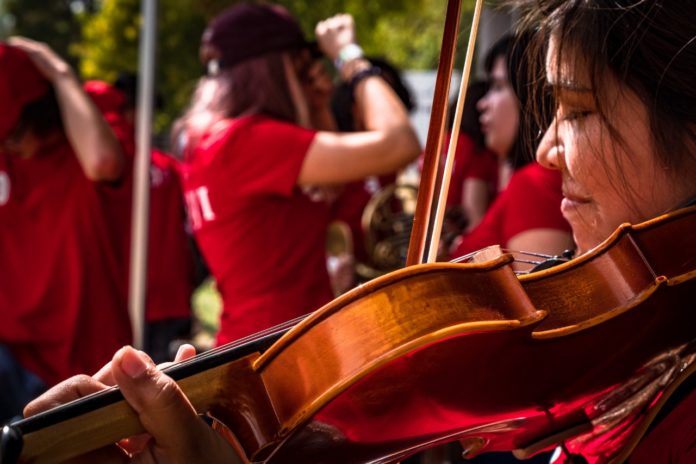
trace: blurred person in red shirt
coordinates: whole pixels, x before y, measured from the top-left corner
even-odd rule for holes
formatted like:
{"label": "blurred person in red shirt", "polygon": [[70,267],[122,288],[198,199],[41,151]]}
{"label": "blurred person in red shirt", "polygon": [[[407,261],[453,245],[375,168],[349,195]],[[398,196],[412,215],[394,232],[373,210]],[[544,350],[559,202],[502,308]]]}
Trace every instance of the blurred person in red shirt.
{"label": "blurred person in red shirt", "polygon": [[224,306],[217,343],[226,343],[311,312],[334,298],[326,266],[325,242],[331,204],[337,185],[395,171],[416,157],[420,147],[404,106],[374,66],[362,57],[362,51],[355,41],[353,18],[342,14],[320,23],[316,29],[318,44],[324,54],[335,62],[342,80],[350,82],[366,131],[338,134],[329,105],[331,82],[295,19],[282,6],[242,4],[229,8],[211,22],[203,36],[201,56],[209,71],[200,81],[190,107],[177,126],[176,136],[185,158],[183,177],[186,201],[196,240],[221,293]]}
{"label": "blurred person in red shirt", "polygon": [[[507,35],[497,41],[487,55],[485,63],[489,78],[488,92],[478,101],[477,106],[481,113],[480,120],[487,148],[494,152],[499,159],[498,184],[499,194],[478,225],[454,240],[450,255],[456,258],[491,245],[501,245],[504,249],[558,255],[574,247],[569,225],[562,215],[560,209],[562,197],[560,174],[533,161],[533,141],[539,131],[534,116],[528,113],[526,105],[531,85],[527,71],[530,58],[527,51],[529,36],[525,35],[518,37]],[[515,265],[521,268],[527,267],[521,264]]]}
{"label": "blurred person in red shirt", "polygon": [[80,372],[96,372],[109,358],[111,351],[132,340],[122,276],[125,269],[111,233],[114,225],[108,211],[120,208],[130,198],[124,183],[124,155],[114,133],[86,94],[72,69],[46,45],[23,38],[13,38],[0,45],[0,99],[3,103],[0,126],[0,261],[4,270],[0,285],[0,310],[4,317],[0,330],[0,345],[4,358],[0,368],[3,386],[15,385],[14,391],[2,391],[3,414],[18,414],[25,403],[42,388]]}
{"label": "blurred person in red shirt", "polygon": [[[145,350],[157,363],[171,359],[170,345],[177,340],[189,339],[191,335],[191,299],[194,287],[194,256],[191,238],[187,231],[187,223],[180,177],[179,162],[172,156],[156,148],[151,148],[150,187],[148,250],[145,314]],[[135,103],[136,88],[135,77],[122,74],[114,85],[101,81],[87,81],[83,87],[102,112],[122,143],[129,168],[126,174],[126,180],[132,187],[135,150],[134,130],[136,114]],[[130,201],[124,210],[115,212],[115,220],[121,225],[116,232],[118,240],[122,241],[122,251],[125,261],[130,263],[130,244],[132,209]],[[129,282],[127,274],[125,282]]]}

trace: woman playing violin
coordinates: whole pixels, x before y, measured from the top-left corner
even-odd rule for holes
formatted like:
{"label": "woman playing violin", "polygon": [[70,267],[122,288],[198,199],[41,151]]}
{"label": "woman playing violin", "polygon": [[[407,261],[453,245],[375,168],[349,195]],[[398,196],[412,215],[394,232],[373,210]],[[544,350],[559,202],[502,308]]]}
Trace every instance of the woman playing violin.
{"label": "woman playing violin", "polygon": [[[547,46],[545,75],[555,98],[554,119],[544,135],[537,153],[538,162],[561,172],[563,182],[562,213],[571,224],[578,254],[586,253],[605,239],[623,222],[636,223],[692,203],[696,193],[696,95],[692,74],[696,68],[696,3],[688,2],[633,0],[544,0],[531,4],[530,18]],[[174,382],[159,371],[147,357],[128,347],[115,354],[112,363],[96,376],[69,379],[29,405],[25,414],[30,415],[114,383],[118,383],[152,438],[146,447],[140,438],[127,445],[131,451],[147,450],[134,458],[138,462],[234,462],[234,451],[197,417]],[[678,404],[644,436],[631,457],[630,463],[696,463],[696,391],[686,393]],[[122,451],[115,448],[101,451],[114,457],[120,452],[119,462],[128,461]],[[192,353],[185,347],[177,358],[188,358]]]}
{"label": "woman playing violin", "polygon": [[[693,85],[693,73],[696,69],[696,26],[691,19],[696,12],[694,2],[624,1],[616,2],[590,1],[546,1],[537,11],[547,12],[541,24],[548,35],[546,67],[546,80],[555,98],[555,115],[537,150],[537,159],[541,164],[560,171],[563,178],[562,213],[571,225],[578,255],[589,251],[607,237],[623,222],[636,223],[692,203],[696,198],[696,89]],[[642,442],[633,453],[630,463],[696,462],[696,391],[692,391]]]}

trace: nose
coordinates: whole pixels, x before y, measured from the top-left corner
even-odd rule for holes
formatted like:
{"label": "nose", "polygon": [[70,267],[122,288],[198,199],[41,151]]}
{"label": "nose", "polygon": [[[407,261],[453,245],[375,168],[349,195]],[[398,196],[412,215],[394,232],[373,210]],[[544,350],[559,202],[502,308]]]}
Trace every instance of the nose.
{"label": "nose", "polygon": [[551,169],[559,170],[562,162],[561,158],[563,157],[565,152],[564,147],[558,135],[558,130],[555,118],[544,134],[540,142],[536,152],[536,160],[545,167]]}

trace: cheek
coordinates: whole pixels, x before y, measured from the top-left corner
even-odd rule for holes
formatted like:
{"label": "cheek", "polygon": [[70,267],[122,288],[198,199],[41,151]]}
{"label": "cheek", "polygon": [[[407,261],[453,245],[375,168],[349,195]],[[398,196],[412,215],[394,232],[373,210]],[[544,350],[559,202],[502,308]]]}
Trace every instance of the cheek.
{"label": "cheek", "polygon": [[602,132],[599,127],[589,124],[582,130],[571,131],[570,142],[565,145],[566,151],[565,158],[566,168],[574,184],[580,187],[580,191],[591,198],[593,206],[590,214],[597,215],[588,222],[594,224],[602,238],[621,223],[630,219],[625,196],[627,191],[635,191],[635,169],[625,151],[612,143],[606,133]]}
{"label": "cheek", "polygon": [[515,105],[510,107],[507,118],[506,123],[508,131],[507,132],[508,137],[514,141],[518,131],[519,125],[519,114]]}
{"label": "cheek", "polygon": [[563,131],[565,154],[565,161],[569,172],[575,180],[590,186],[605,183],[607,167],[612,157],[608,155],[609,147],[605,146],[605,138],[598,126],[589,120],[580,127],[569,124]]}
{"label": "cheek", "polygon": [[515,106],[506,105],[498,127],[499,127],[500,144],[504,147],[504,152],[509,152],[512,148],[517,137],[519,122],[519,115]]}
{"label": "cheek", "polygon": [[511,133],[516,133],[519,125],[519,109],[517,103],[516,97],[510,92],[506,92],[503,97],[501,103],[502,110],[505,115],[505,121],[510,130]]}

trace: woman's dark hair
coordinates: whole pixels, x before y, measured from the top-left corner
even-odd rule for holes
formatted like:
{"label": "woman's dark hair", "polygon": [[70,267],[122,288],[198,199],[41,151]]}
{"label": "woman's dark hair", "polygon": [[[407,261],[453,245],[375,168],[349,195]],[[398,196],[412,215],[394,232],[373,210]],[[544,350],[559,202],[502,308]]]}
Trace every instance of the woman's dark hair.
{"label": "woman's dark hair", "polygon": [[556,59],[574,59],[579,68],[587,70],[598,113],[612,138],[623,145],[610,116],[613,109],[607,104],[607,86],[603,85],[609,77],[633,91],[647,108],[652,144],[658,158],[666,169],[676,170],[687,168],[694,169],[696,138],[696,89],[693,76],[696,64],[696,2],[671,0],[524,0],[515,3],[523,8],[524,27],[537,29],[536,45],[538,49],[553,36],[557,42]]}
{"label": "woman's dark hair", "polygon": [[[542,50],[531,47],[532,34],[525,32],[521,32],[515,35],[509,34],[505,35],[495,42],[485,57],[484,65],[486,72],[490,75],[496,61],[500,58],[504,58],[507,64],[508,78],[520,103],[519,126],[516,139],[508,156],[508,161],[514,169],[520,168],[533,160],[541,129],[543,124],[548,124],[548,118],[538,119],[532,110],[544,109],[544,114],[549,113],[545,110],[551,104],[545,101],[546,97],[542,90],[544,82],[530,71],[540,63],[544,63]],[[532,98],[541,101],[530,105]]]}
{"label": "woman's dark hair", "polygon": [[[138,74],[126,71],[121,71],[114,82],[113,86],[124,94],[126,98],[125,107],[131,109],[135,109],[137,105],[138,79]],[[153,96],[153,106],[155,110],[163,110],[165,102],[164,98],[160,92],[156,91]]]}
{"label": "woman's dark hair", "polygon": [[185,113],[174,125],[173,136],[175,151],[179,152],[195,145],[200,137],[208,130],[221,120],[255,114],[260,114],[284,121],[295,122],[297,117],[285,73],[283,52],[273,52],[256,58],[248,59],[229,68],[222,68],[216,74],[203,77],[199,80],[190,105]]}
{"label": "woman's dark hair", "polygon": [[[331,108],[339,131],[346,132],[355,131],[353,119],[353,99],[352,90],[348,83],[341,83],[335,90],[331,100]],[[374,66],[378,67],[381,72],[381,76],[391,87],[402,102],[408,112],[414,111],[415,103],[413,100],[412,93],[402,78],[400,71],[387,60],[379,57],[368,57],[367,60]]]}
{"label": "woman's dark hair", "polygon": [[52,87],[44,96],[25,105],[22,110],[14,129],[8,138],[16,138],[20,137],[25,133],[30,132],[40,138],[47,136],[56,131],[63,131],[63,123],[58,102]]}
{"label": "woman's dark hair", "polygon": [[[479,119],[480,113],[477,107],[478,101],[488,92],[488,82],[484,81],[475,81],[468,86],[460,123],[460,132],[467,134],[472,140],[477,154],[485,149],[485,137],[482,131]],[[448,127],[452,127],[456,110],[457,100],[455,99],[450,102],[448,113],[449,119]]]}

